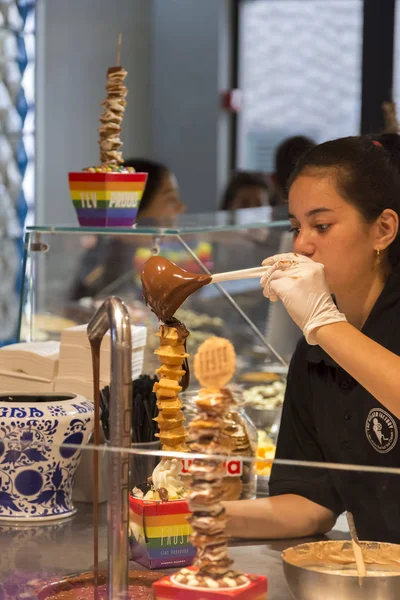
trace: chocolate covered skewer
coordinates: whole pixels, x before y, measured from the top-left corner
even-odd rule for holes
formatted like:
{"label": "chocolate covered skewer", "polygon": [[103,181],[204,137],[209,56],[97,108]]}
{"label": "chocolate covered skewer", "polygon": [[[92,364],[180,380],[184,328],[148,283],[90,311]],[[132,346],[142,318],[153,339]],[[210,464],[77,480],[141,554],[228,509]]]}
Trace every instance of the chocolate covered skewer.
{"label": "chocolate covered skewer", "polygon": [[100,119],[101,125],[98,130],[99,134],[100,156],[101,164],[106,165],[112,165],[121,164],[123,160],[121,149],[122,143],[120,138],[121,130],[121,125],[126,105],[126,98],[128,91],[124,83],[127,72],[122,66],[116,66],[108,69],[107,74],[107,96],[103,103],[104,110]]}
{"label": "chocolate covered skewer", "polygon": [[[189,469],[192,477],[188,502],[192,515],[188,518],[193,530],[191,541],[198,551],[194,564],[195,570],[183,569],[175,577],[177,582],[191,587],[220,588],[235,588],[248,582],[248,577],[232,570],[232,562],[228,553],[228,539],[226,533],[227,517],[222,501],[224,494],[224,480],[226,471],[223,460],[213,459],[194,459]],[[195,374],[201,385],[206,386],[202,388],[196,401],[198,413],[189,425],[188,445],[192,452],[204,454],[227,455],[230,451],[230,436],[225,433],[226,423],[225,418],[234,403],[232,394],[224,387],[232,377],[235,367],[235,353],[229,341],[219,338],[211,338],[201,345],[195,357]]]}

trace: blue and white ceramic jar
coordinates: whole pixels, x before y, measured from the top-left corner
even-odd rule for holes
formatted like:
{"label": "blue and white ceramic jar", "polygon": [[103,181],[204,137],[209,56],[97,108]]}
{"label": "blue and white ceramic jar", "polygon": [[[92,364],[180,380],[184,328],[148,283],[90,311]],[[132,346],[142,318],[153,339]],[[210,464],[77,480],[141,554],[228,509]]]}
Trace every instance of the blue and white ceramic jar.
{"label": "blue and white ceramic jar", "polygon": [[[45,395],[8,395],[0,396],[0,521],[32,521],[68,518],[76,512],[72,500],[72,489],[75,472],[81,457],[81,449],[88,441],[93,429],[94,419],[94,404],[81,396],[73,395]],[[72,445],[63,447],[62,444]]]}

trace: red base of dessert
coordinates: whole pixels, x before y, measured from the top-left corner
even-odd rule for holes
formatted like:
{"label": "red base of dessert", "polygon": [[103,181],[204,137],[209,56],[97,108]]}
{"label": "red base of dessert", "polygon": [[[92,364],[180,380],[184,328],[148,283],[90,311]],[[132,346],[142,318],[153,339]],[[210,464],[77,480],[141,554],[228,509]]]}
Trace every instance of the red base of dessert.
{"label": "red base of dessert", "polygon": [[224,599],[247,600],[266,600],[268,588],[267,578],[263,576],[247,575],[250,579],[249,584],[238,588],[223,588],[217,589],[191,588],[179,584],[173,581],[174,575],[162,578],[153,584],[153,588],[156,600],[200,600],[220,600]]}

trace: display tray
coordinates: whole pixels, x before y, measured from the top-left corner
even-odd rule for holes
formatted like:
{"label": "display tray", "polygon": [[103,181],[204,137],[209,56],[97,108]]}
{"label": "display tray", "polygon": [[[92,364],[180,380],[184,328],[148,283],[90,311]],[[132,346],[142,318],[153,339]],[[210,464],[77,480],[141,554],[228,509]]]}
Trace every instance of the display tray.
{"label": "display tray", "polygon": [[[52,580],[45,582],[38,582],[35,591],[38,600],[93,600],[94,580],[92,571],[81,574],[73,575],[56,580]],[[163,574],[144,571],[129,571],[129,598],[137,600],[153,600],[152,584]],[[99,591],[98,600],[108,600],[106,581],[108,576],[104,573],[99,573]]]}
{"label": "display tray", "polygon": [[224,599],[247,600],[266,600],[267,596],[268,586],[267,578],[263,576],[252,575],[248,575],[250,580],[248,584],[235,588],[221,588],[217,589],[205,588],[190,588],[175,581],[174,575],[170,575],[159,580],[153,584],[156,600],[220,600]]}

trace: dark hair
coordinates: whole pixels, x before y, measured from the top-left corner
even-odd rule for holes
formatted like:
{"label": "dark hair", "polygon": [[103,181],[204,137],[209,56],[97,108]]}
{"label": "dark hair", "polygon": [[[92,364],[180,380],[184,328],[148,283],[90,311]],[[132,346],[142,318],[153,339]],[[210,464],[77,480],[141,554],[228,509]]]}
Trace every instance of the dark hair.
{"label": "dark hair", "polygon": [[170,170],[165,165],[151,160],[140,158],[132,158],[124,161],[124,166],[134,168],[136,172],[144,172],[148,173],[148,177],[146,185],[139,207],[137,218],[139,218],[141,212],[148,208],[152,201],[154,195],[160,186],[163,178]]}
{"label": "dark hair", "polygon": [[[289,188],[297,177],[306,172],[326,173],[334,176],[335,186],[339,194],[348,202],[357,208],[367,223],[373,223],[386,208],[394,210],[400,216],[400,137],[396,134],[387,133],[373,136],[348,137],[326,142],[315,147],[307,152],[299,161],[289,180]],[[400,237],[399,232],[388,250],[389,265],[395,266],[400,262]]]}
{"label": "dark hair", "polygon": [[286,193],[288,181],[297,163],[301,156],[315,146],[317,144],[310,138],[301,135],[288,138],[281,142],[276,151],[275,156],[275,177],[283,193]]}
{"label": "dark hair", "polygon": [[237,193],[242,187],[249,186],[254,186],[262,188],[269,192],[270,190],[267,175],[261,172],[249,171],[238,171],[233,174],[224,192],[220,209],[230,211]]}

